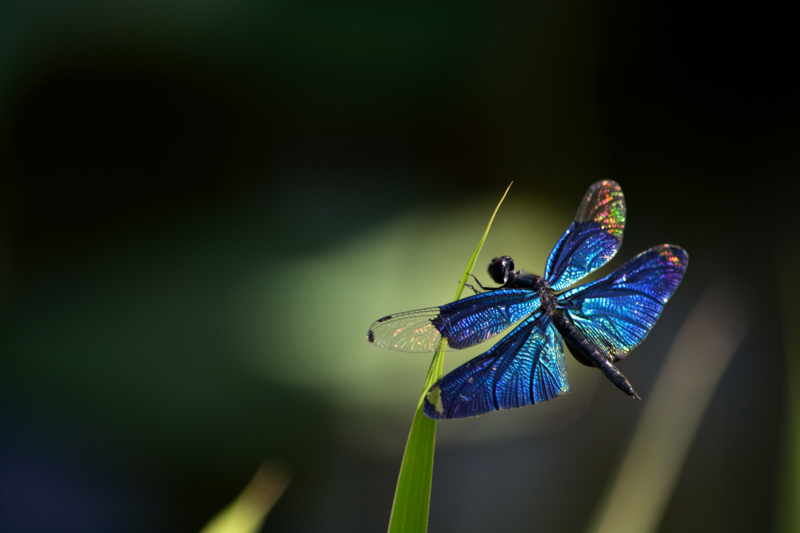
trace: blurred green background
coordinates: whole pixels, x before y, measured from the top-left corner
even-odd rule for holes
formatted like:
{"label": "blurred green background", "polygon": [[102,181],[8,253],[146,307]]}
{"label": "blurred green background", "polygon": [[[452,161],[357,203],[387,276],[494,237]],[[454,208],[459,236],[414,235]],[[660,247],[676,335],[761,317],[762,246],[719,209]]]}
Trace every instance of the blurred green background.
{"label": "blurred green background", "polygon": [[[390,3],[117,1],[29,2],[0,2],[0,389],[3,532],[198,531],[245,486],[262,460],[278,459],[292,469],[292,483],[265,523],[264,531],[372,531],[385,529],[407,434],[430,358],[375,349],[363,337],[370,322],[388,313],[447,303],[505,185],[515,182],[484,247],[478,275],[493,255],[511,254],[524,269],[541,273],[548,252],[570,221],[588,185],[601,178],[620,181],[629,206],[625,243],[611,267],[660,242],[679,244],[691,253],[689,272],[649,338],[620,367],[646,401],[672,340],[700,295],[717,278],[729,279],[754,318],[752,328],[721,378],[671,497],[659,531],[761,531],[775,529],[785,515],[787,407],[792,390],[781,335],[776,264],[784,265],[788,288],[796,272],[797,214],[800,128],[797,37],[786,3],[759,2],[645,5],[634,2]],[[431,531],[584,531],[620,460],[642,410],[589,369],[568,361],[573,394],[541,406],[439,425],[430,519]],[[448,353],[445,371],[481,352]]]}

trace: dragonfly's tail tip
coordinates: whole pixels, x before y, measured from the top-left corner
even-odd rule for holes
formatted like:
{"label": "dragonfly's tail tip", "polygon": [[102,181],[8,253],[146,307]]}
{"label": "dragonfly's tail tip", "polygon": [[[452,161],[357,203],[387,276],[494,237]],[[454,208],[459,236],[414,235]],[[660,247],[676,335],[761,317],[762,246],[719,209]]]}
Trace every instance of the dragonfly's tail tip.
{"label": "dragonfly's tail tip", "polygon": [[634,391],[630,391],[632,392],[631,397],[635,399],[636,400],[641,401],[641,397]]}

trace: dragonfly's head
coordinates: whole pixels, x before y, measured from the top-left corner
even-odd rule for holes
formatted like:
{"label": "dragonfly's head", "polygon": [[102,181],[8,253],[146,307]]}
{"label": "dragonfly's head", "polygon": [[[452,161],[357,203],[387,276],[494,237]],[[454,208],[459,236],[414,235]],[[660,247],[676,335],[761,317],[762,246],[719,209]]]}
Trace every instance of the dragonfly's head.
{"label": "dragonfly's head", "polygon": [[497,283],[504,286],[509,280],[514,278],[516,274],[514,260],[509,256],[494,257],[488,267],[488,272],[491,278]]}

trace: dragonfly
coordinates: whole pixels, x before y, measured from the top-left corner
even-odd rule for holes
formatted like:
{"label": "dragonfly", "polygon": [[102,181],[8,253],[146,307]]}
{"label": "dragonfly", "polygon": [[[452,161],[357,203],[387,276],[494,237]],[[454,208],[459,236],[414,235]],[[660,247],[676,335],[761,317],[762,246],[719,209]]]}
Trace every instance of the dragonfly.
{"label": "dragonfly", "polygon": [[423,400],[424,415],[435,420],[471,417],[498,410],[517,408],[550,400],[569,392],[570,388],[562,343],[579,363],[599,369],[615,386],[634,399],[641,400],[628,380],[614,365],[644,340],[682,279],[688,264],[688,253],[678,245],[662,244],[644,251],[607,276],[573,288],[574,284],[608,262],[620,248],[626,217],[625,199],[619,183],[608,180],[596,182],[589,187],[571,224],[552,249],[542,276],[516,269],[515,261],[509,256],[495,257],[488,265],[488,274],[499,287],[485,287],[475,278],[481,290],[474,289],[475,295],[444,305],[389,315],[374,322],[366,333],[368,341],[377,346],[403,352],[433,352],[443,338],[452,349],[463,349],[489,340],[515,324],[515,328],[487,351],[450,372],[429,388]]}

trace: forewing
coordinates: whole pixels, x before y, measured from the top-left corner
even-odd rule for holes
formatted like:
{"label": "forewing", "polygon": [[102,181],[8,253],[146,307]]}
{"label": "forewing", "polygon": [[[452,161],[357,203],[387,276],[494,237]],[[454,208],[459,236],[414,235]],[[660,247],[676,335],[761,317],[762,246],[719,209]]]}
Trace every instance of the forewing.
{"label": "forewing", "polygon": [[657,320],[664,306],[676,289],[682,278],[688,263],[688,254],[680,247],[666,244],[654,247],[638,255],[608,276],[562,294],[559,299],[559,303],[576,327],[593,346],[612,360],[620,360],[644,339]]}
{"label": "forewing", "polygon": [[546,315],[537,314],[527,319],[487,352],[473,359],[448,374],[431,387],[425,398],[423,407],[425,415],[432,419],[466,418],[501,409],[510,409],[547,401],[570,391],[560,335]]}
{"label": "forewing", "polygon": [[540,307],[540,300],[535,292],[521,289],[503,289],[505,290],[490,291],[450,303],[442,307],[439,316],[433,319],[434,326],[447,340],[449,346],[456,349],[461,349],[476,345],[489,339],[500,333],[513,324],[529,316]]}
{"label": "forewing", "polygon": [[564,290],[607,262],[613,257],[621,245],[626,214],[624,197],[620,185],[613,181],[600,181],[591,186],[584,197],[573,222],[554,247],[547,261],[544,277],[554,291]]}
{"label": "forewing", "polygon": [[539,299],[535,292],[519,289],[504,289],[506,290],[489,291],[456,301],[441,307],[426,308],[387,316],[373,323],[367,333],[368,341],[381,347],[408,352],[432,352],[440,339],[443,335],[451,348],[460,349],[475,345],[491,338],[532,313],[539,307]]}

